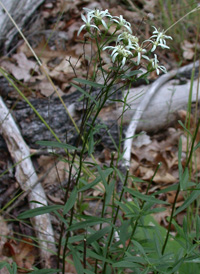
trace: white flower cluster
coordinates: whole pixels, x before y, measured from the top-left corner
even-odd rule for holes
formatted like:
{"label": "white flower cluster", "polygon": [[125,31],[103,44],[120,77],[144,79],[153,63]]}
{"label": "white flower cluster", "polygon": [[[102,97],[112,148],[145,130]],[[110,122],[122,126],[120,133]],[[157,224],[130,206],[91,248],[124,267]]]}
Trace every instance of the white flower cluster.
{"label": "white flower cluster", "polygon": [[92,10],[85,8],[86,16],[81,14],[82,19],[85,23],[79,28],[78,35],[79,35],[83,29],[92,34],[92,29],[96,29],[96,33],[100,33],[99,27],[102,25],[105,30],[109,29],[111,25],[115,24],[116,28],[115,32],[121,32],[118,36],[115,41],[115,46],[104,46],[102,50],[112,50],[111,56],[113,64],[117,61],[121,68],[123,68],[125,64],[133,58],[137,58],[136,64],[139,65],[142,58],[146,59],[151,65],[152,69],[155,69],[159,76],[160,70],[166,74],[166,67],[157,65],[159,62],[155,53],[153,58],[148,57],[150,53],[155,51],[157,47],[161,47],[163,49],[170,49],[166,44],[166,39],[172,39],[172,37],[165,35],[164,31],[160,32],[154,27],[153,35],[149,39],[144,41],[140,45],[138,36],[132,35],[131,24],[124,19],[122,15],[119,17],[111,15],[107,10],[103,11],[97,10]]}

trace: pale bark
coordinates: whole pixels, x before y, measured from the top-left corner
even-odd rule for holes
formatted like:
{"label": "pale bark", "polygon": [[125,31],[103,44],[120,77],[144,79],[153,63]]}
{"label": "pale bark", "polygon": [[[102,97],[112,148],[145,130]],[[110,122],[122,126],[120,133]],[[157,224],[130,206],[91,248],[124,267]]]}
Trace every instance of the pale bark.
{"label": "pale bark", "polygon": [[5,54],[6,53],[8,49],[9,49],[14,38],[17,34],[18,32],[16,28],[11,21],[3,9],[3,5],[7,9],[10,14],[20,29],[24,29],[27,23],[31,18],[36,9],[45,1],[43,0],[1,0],[0,3],[0,27],[1,25],[0,32],[0,47],[3,48]]}
{"label": "pale bark", "polygon": [[[37,201],[29,204],[31,209],[37,208],[42,205],[40,204],[47,205],[47,201],[45,193],[41,184],[36,182],[39,180],[32,164],[28,147],[24,141],[18,128],[14,120],[9,111],[5,105],[1,97],[0,98],[0,126],[1,132],[7,145],[9,151],[14,163],[16,164],[15,170],[16,170],[15,176],[22,190],[26,191],[31,190],[28,195],[28,202]],[[39,239],[40,251],[41,258],[45,267],[51,267],[50,262],[50,256],[52,255],[48,250],[55,251],[54,237],[54,233],[52,227],[49,214],[43,214],[45,215],[40,215],[33,218],[32,219],[33,226],[37,237]]]}

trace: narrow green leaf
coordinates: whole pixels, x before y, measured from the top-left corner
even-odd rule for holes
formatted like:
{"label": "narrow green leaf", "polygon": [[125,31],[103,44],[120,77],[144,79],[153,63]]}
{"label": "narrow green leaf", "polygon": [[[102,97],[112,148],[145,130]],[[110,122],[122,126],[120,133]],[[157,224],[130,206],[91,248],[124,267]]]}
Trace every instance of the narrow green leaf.
{"label": "narrow green leaf", "polygon": [[[98,171],[101,178],[107,194],[107,188],[108,184],[106,178],[107,177],[106,174],[106,170],[108,169],[102,170],[100,166],[97,166]],[[109,170],[111,169],[109,168],[108,168]]]}
{"label": "narrow green leaf", "polygon": [[[87,190],[93,187],[97,184],[102,180],[101,176],[98,176],[94,181],[79,189],[78,192],[82,192]],[[110,175],[113,170],[112,168],[107,168],[104,172],[104,176],[106,177]]]}
{"label": "narrow green leaf", "polygon": [[63,214],[64,215],[69,212],[69,211],[74,205],[76,201],[77,191],[76,185],[71,193],[70,197],[68,199],[66,204],[64,205]]}
{"label": "narrow green leaf", "polygon": [[107,191],[107,182],[106,177],[104,171],[106,170],[102,170],[100,166],[97,166],[98,171],[101,178],[104,186]]}
{"label": "narrow green leaf", "polygon": [[9,264],[6,262],[0,262],[0,269],[1,269],[7,266]]}
{"label": "narrow green leaf", "polygon": [[135,263],[129,262],[125,260],[124,261],[118,262],[113,264],[113,267],[116,268],[116,267],[119,268],[127,268],[125,269],[130,268],[137,268],[142,266],[140,265]]}
{"label": "narrow green leaf", "polygon": [[172,269],[170,272],[171,273],[176,273],[176,270],[177,272],[180,268],[180,267],[183,263],[185,259],[184,257],[182,258],[181,258],[178,260],[176,260]]}
{"label": "narrow green leaf", "polygon": [[179,140],[178,155],[178,163],[179,177],[180,182],[181,181],[183,170],[181,161],[182,157],[182,139],[181,136]]}
{"label": "narrow green leaf", "polygon": [[107,259],[104,257],[94,252],[89,249],[87,249],[87,255],[89,258],[93,258],[104,262],[112,263],[112,261],[108,259]]}
{"label": "narrow green leaf", "polygon": [[104,88],[105,86],[101,84],[87,80],[78,78],[73,78],[73,80],[79,83],[83,84],[97,88]]}
{"label": "narrow green leaf", "polygon": [[30,274],[51,274],[52,272],[52,274],[62,271],[59,269],[40,269],[32,271],[31,270]]}
{"label": "narrow green leaf", "polygon": [[84,269],[84,273],[89,274],[95,274],[95,272],[93,272],[87,269]]}
{"label": "narrow green leaf", "polygon": [[177,232],[177,234],[178,234],[182,237],[184,238],[183,228],[178,225],[174,219],[172,221],[173,226],[174,225]]}
{"label": "narrow green leaf", "polygon": [[163,208],[154,208],[150,209],[145,212],[146,214],[144,215],[147,215],[157,213],[166,211],[166,208],[162,207]]}
{"label": "narrow green leaf", "polygon": [[106,195],[105,204],[106,205],[108,205],[112,196],[113,195],[116,183],[114,180],[112,180],[107,187]]}
{"label": "narrow green leaf", "polygon": [[125,248],[126,241],[130,238],[128,237],[130,237],[128,232],[128,228],[130,224],[131,220],[130,218],[129,220],[125,220],[123,221],[121,226],[120,227],[120,232],[119,234],[120,240],[122,243]]}
{"label": "narrow green leaf", "polygon": [[[197,199],[200,194],[200,190],[196,190],[194,189],[191,194],[185,201],[176,211],[174,214],[174,216],[175,216],[182,211],[188,207],[193,201]],[[200,188],[200,184],[198,184],[196,188],[197,189],[199,189]]]}
{"label": "narrow green leaf", "polygon": [[86,242],[88,243],[86,244],[90,244],[94,242],[95,241],[99,240],[101,238],[107,233],[111,230],[111,226],[106,226],[106,227],[100,230],[93,234],[88,238]]}
{"label": "narrow green leaf", "polygon": [[141,73],[143,73],[143,71],[141,70],[136,70],[132,71],[128,73],[127,73],[121,77],[123,78],[127,79],[125,78],[131,78],[131,77]]}
{"label": "narrow green leaf", "polygon": [[81,262],[76,252],[74,251],[76,250],[72,251],[72,253],[75,269],[76,267],[77,274],[83,274],[84,272],[84,270]]}
{"label": "narrow green leaf", "polygon": [[155,246],[155,251],[157,252],[157,256],[160,257],[162,256],[161,252],[161,248],[160,243],[158,238],[159,238],[157,234],[157,233],[160,231],[156,229],[155,234],[153,234],[153,238]]}
{"label": "narrow green leaf", "polygon": [[68,144],[61,143],[54,141],[37,141],[36,144],[38,144],[42,146],[54,147],[55,148],[61,148],[71,150],[77,150],[77,148]]}
{"label": "narrow green leaf", "polygon": [[33,209],[28,210],[18,215],[18,218],[21,219],[31,218],[36,216],[52,212],[53,211],[63,208],[63,205],[53,205],[49,206],[46,206],[40,207]]}
{"label": "narrow green leaf", "polygon": [[12,264],[12,274],[17,274],[17,265],[14,261]]}
{"label": "narrow green leaf", "polygon": [[86,235],[79,235],[75,236],[71,236],[68,241],[70,243],[76,243],[80,241],[82,242],[84,240],[85,236]]}
{"label": "narrow green leaf", "polygon": [[178,184],[174,184],[174,185],[168,187],[158,191],[153,194],[156,195],[157,195],[161,193],[165,193],[170,191],[174,191],[177,190],[178,186]]}
{"label": "narrow green leaf", "polygon": [[180,189],[183,190],[187,190],[188,185],[189,175],[188,167],[186,167],[182,176],[181,175],[180,185]]}
{"label": "narrow green leaf", "polygon": [[124,187],[125,191],[129,192],[129,193],[135,197],[136,197],[144,201],[146,201],[158,204],[169,204],[168,202],[159,200],[154,197],[149,195],[145,195],[137,191],[135,191],[126,187]]}
{"label": "narrow green leaf", "polygon": [[94,151],[94,140],[93,131],[91,131],[89,137],[88,151],[89,157]]}
{"label": "narrow green leaf", "polygon": [[198,215],[196,218],[196,237],[197,241],[199,241],[200,231],[200,218]]}
{"label": "narrow green leaf", "polygon": [[85,221],[79,222],[71,226],[66,230],[71,231],[82,228],[86,229],[88,227],[94,226],[98,224],[105,223],[109,223],[109,220],[107,219],[97,218],[93,218],[93,219]]}
{"label": "narrow green leaf", "polygon": [[78,90],[85,95],[85,97],[90,99],[94,104],[95,102],[95,105],[98,105],[98,103],[94,98],[93,96],[92,96],[87,92],[80,87],[72,83],[70,84],[73,86]]}
{"label": "narrow green leaf", "polygon": [[198,144],[193,148],[193,151],[197,150],[200,146],[200,142],[196,143]]}
{"label": "narrow green leaf", "polygon": [[179,121],[178,119],[178,122],[191,137],[192,137],[192,134],[190,132],[185,126],[180,119]]}

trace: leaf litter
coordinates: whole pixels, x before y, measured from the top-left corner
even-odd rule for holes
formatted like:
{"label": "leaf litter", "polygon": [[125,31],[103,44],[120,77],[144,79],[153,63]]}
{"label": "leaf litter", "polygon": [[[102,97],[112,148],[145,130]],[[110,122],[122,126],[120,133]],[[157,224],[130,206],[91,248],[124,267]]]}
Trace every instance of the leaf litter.
{"label": "leaf litter", "polygon": [[[90,8],[98,7],[109,8],[107,1],[96,2],[98,1],[74,1],[56,1],[44,4],[42,12],[44,22],[46,22],[47,29],[42,29],[38,36],[34,50],[41,60],[50,76],[56,81],[56,87],[61,95],[70,91],[69,84],[74,76],[73,70],[69,62],[69,60],[75,68],[77,76],[84,77],[87,65],[83,61],[82,55],[84,47],[86,57],[89,59],[90,54],[96,51],[96,47],[92,47],[88,44],[83,45],[84,37],[83,32],[78,39],[76,35],[82,23],[80,19],[80,15],[83,6]],[[178,128],[169,128],[165,131],[151,136],[145,133],[134,141],[132,151],[131,173],[145,181],[150,181],[159,162],[162,164],[154,178],[149,192],[153,193],[168,186],[179,182],[178,165],[178,140],[182,135],[183,143],[183,164],[187,147],[187,140],[182,129]],[[17,49],[17,53],[13,54],[10,58],[1,58],[0,62],[2,67],[11,73],[16,79],[28,84],[34,84],[33,89],[38,97],[42,96],[49,97],[54,93],[53,89],[42,74],[31,53],[24,42]],[[63,203],[63,193],[62,189],[65,185],[67,181],[67,165],[60,161],[46,177],[43,183],[47,194],[50,200],[56,203]],[[8,241],[1,245],[11,253],[18,267],[25,267],[31,270],[35,260],[35,255],[32,254],[33,248],[32,243],[26,239],[25,244],[22,240],[19,244]],[[139,24],[141,21],[141,15],[137,12],[133,12],[125,9],[119,5],[117,7],[111,3],[110,10],[115,16],[121,14],[133,24]],[[34,164],[44,167],[40,171],[40,178],[47,172],[54,161],[53,157],[39,156]],[[183,58],[190,61],[194,55],[195,44],[185,40],[181,47],[183,51]],[[166,211],[153,214],[158,223],[167,228],[168,224],[167,217],[170,217],[171,206],[166,206]],[[104,148],[98,157],[99,163],[109,164],[111,159],[111,152],[108,148]],[[153,12],[156,1],[152,0],[150,1],[143,1],[144,5],[143,8],[146,13]],[[175,190],[163,195],[159,198],[167,201],[172,204],[175,197]],[[192,177],[196,176],[195,172],[198,170],[197,176],[200,177],[200,160],[199,156],[193,164]],[[92,194],[95,198],[101,196],[104,188],[101,181]],[[183,203],[184,199],[184,192],[180,192],[177,202],[177,207]],[[138,26],[137,31],[142,35],[148,37],[149,28],[147,23],[142,34]],[[146,183],[137,185],[141,192],[145,193]],[[64,19],[57,24],[58,16],[60,12],[64,12]],[[184,212],[177,216],[178,223],[182,222]],[[102,57],[105,61],[108,57],[106,53],[103,53]],[[8,235],[10,230],[5,230],[3,235]],[[57,33],[53,40],[51,39],[52,33]],[[70,273],[76,273],[74,269],[69,269]],[[31,37],[30,43],[34,43],[34,37]],[[92,70],[87,73],[92,76]],[[87,213],[91,211],[87,208]]]}

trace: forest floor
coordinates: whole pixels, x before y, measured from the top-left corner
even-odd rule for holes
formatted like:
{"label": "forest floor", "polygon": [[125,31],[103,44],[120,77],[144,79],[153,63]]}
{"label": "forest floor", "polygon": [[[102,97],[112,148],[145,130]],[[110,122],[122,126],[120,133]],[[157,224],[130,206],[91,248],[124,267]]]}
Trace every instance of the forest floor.
{"label": "forest floor", "polygon": [[[74,77],[84,78],[86,74],[85,69],[85,64],[82,63],[83,49],[86,56],[91,53],[91,45],[83,43],[85,34],[84,30],[77,38],[77,32],[83,23],[80,15],[83,11],[83,7],[109,9],[109,12],[116,16],[123,15],[132,25],[136,34],[145,40],[149,38],[153,30],[152,25],[162,29],[167,28],[187,12],[188,5],[171,5],[171,9],[166,5],[165,10],[161,10],[161,1],[155,0],[121,1],[100,1],[78,0],[74,1],[46,0],[29,23],[24,33],[52,79],[61,96],[72,93],[76,90],[70,83]],[[163,163],[153,179],[149,194],[179,182],[178,159],[178,146],[180,137],[182,137],[182,154],[183,166],[188,152],[188,141],[187,136],[177,121],[173,127],[166,128],[164,124],[162,130],[145,133],[135,138],[132,149],[130,173],[144,181],[150,181],[159,163]],[[0,258],[6,258],[11,263],[13,259],[19,265],[30,269],[35,262],[38,253],[33,246],[22,241],[16,242],[13,238],[24,239],[24,235],[34,235],[31,226],[16,222],[5,222],[3,218],[15,220],[19,213],[29,208],[27,199],[19,200],[15,208],[10,211],[8,203],[20,192],[19,184],[16,180],[12,161],[8,151],[2,147],[0,151],[0,169],[1,173],[8,169],[8,173],[0,178],[0,202],[1,208],[6,207],[1,218],[2,227],[1,234],[9,237],[1,239]],[[32,54],[23,40],[18,39],[17,44],[10,49],[9,56],[1,56],[0,63],[17,81],[21,82],[20,86],[29,99],[39,99],[49,100],[55,95],[53,88],[39,69],[35,69],[37,66]],[[199,34],[196,28],[194,18],[187,18],[187,33],[183,29],[184,22],[167,33],[175,38],[169,43],[170,50],[157,53],[161,64],[170,70],[193,62],[196,48],[198,53],[200,45],[196,46],[196,38]],[[64,195],[59,186],[67,182],[67,175],[65,171],[67,164],[62,161],[58,162],[56,157],[51,155],[40,155],[37,151],[37,155],[32,158],[33,163],[39,178],[43,178],[42,184],[50,204],[62,204]],[[166,211],[153,215],[158,223],[167,228],[172,205],[175,197],[176,191],[171,191],[157,198],[167,201]],[[103,146],[102,151],[97,152],[96,158],[100,164],[110,164],[112,149]],[[191,165],[191,181],[198,181],[200,177],[200,156]],[[95,198],[102,194],[97,189],[93,194],[94,200],[88,200],[89,209],[94,208],[98,213],[98,203],[94,206]],[[17,102],[21,100],[15,90],[9,90],[9,99]],[[182,226],[185,211],[176,216],[176,222]],[[184,202],[184,192],[180,192],[177,202],[177,208]],[[52,217],[52,223],[56,233],[59,234],[57,219]],[[156,80],[158,76],[155,71],[148,76],[150,81]],[[191,131],[195,128],[194,115],[190,115]],[[180,113],[182,121],[187,117],[187,110],[183,109]],[[140,191],[145,192],[145,184],[140,183]],[[3,99],[7,100],[8,93],[4,89]],[[108,57],[106,52],[103,56],[104,60]],[[68,273],[76,273],[72,268]],[[71,67],[75,66],[76,75]],[[30,147],[32,153],[36,151]],[[169,21],[165,20],[168,15]],[[91,69],[89,76],[93,73]],[[27,264],[24,264],[25,258]]]}

